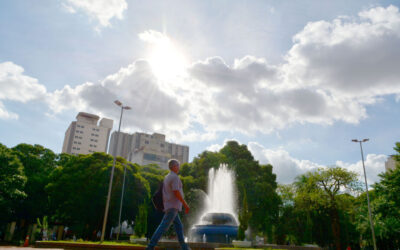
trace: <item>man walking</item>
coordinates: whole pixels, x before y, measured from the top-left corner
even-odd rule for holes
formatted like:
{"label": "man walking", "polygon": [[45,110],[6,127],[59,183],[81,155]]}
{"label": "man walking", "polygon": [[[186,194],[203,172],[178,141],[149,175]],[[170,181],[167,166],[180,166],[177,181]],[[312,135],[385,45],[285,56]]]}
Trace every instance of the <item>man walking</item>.
{"label": "man walking", "polygon": [[154,233],[151,239],[149,244],[146,249],[151,250],[156,246],[163,233],[167,231],[171,224],[173,223],[179,242],[181,246],[182,250],[187,250],[189,249],[187,245],[184,241],[183,226],[179,216],[178,212],[182,210],[182,204],[185,209],[185,213],[188,213],[190,208],[189,207],[184,199],[183,189],[182,183],[178,175],[180,167],[179,161],[175,159],[170,159],[168,162],[168,166],[171,172],[164,178],[163,185],[163,193],[164,215],[162,220],[160,224]]}

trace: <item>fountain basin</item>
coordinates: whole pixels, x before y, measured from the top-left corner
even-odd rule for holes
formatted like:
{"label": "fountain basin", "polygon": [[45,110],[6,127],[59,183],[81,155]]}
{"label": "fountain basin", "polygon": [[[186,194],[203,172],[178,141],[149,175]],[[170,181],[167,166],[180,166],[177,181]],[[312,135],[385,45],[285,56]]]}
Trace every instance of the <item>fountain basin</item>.
{"label": "fountain basin", "polygon": [[203,216],[201,220],[201,224],[195,225],[191,228],[190,233],[190,241],[195,242],[201,242],[224,243],[231,243],[233,239],[236,239],[238,231],[238,227],[237,223],[235,219],[231,214],[227,213],[208,213]]}

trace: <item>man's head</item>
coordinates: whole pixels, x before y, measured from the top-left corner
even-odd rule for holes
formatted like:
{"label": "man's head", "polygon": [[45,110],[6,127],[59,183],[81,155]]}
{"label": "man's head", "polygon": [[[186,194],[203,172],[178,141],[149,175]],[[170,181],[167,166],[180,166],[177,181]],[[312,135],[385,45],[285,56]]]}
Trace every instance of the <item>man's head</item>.
{"label": "man's head", "polygon": [[179,171],[180,166],[180,162],[178,160],[174,159],[170,159],[168,162],[168,166],[170,170],[176,173],[180,172]]}

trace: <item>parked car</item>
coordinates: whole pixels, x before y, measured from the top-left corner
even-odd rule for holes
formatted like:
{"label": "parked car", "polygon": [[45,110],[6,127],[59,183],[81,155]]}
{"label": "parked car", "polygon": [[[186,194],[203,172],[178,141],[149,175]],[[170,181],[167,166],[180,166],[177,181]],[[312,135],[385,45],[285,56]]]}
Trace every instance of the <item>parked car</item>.
{"label": "parked car", "polygon": [[238,225],[236,220],[232,214],[226,213],[206,213],[201,219],[200,224],[193,226],[190,231],[190,236],[189,240],[193,242],[204,242],[227,243],[231,243],[233,239],[236,239],[238,231]]}

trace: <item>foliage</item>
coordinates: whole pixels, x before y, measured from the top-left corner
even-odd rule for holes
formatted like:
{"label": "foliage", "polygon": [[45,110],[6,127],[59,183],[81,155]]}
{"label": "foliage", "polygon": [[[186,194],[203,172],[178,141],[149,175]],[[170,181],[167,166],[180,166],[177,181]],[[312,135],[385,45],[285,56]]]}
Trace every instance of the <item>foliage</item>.
{"label": "foliage", "polygon": [[57,155],[49,149],[39,145],[19,144],[13,150],[24,167],[24,172],[27,178],[27,180],[24,191],[28,195],[19,205],[17,209],[17,216],[30,222],[34,222],[37,218],[49,213],[49,196],[44,187],[48,184],[50,174],[56,167]]}
{"label": "foliage", "polygon": [[38,217],[37,220],[37,229],[40,230],[47,230],[48,228],[48,217],[46,216],[44,216],[42,220],[42,223]]}
{"label": "foliage", "polygon": [[[380,174],[381,179],[380,182],[374,185],[374,190],[370,191],[370,196],[372,215],[373,215],[374,227],[377,243],[379,249],[395,249],[400,247],[400,198],[398,194],[400,193],[400,168],[397,164],[396,168],[385,173]],[[357,216],[357,228],[364,240],[364,244],[368,245],[372,245],[372,241],[366,196],[365,193],[356,200],[359,212]],[[400,153],[400,144],[396,143],[395,150]],[[400,159],[399,155],[394,155],[398,165]]]}
{"label": "foliage", "polygon": [[240,223],[238,231],[238,239],[242,241],[245,239],[245,231],[246,231],[248,227],[248,223],[251,216],[251,214],[248,210],[248,206],[247,199],[246,191],[244,189],[243,194],[243,204],[241,210],[239,214],[239,223]]}
{"label": "foliage", "polygon": [[345,193],[350,193],[359,190],[360,186],[358,182],[356,173],[348,171],[339,167],[332,167],[328,168],[321,168],[314,172],[310,172],[298,177],[296,182],[297,192],[295,200],[297,205],[307,211],[308,218],[312,218],[314,212],[317,211],[329,215],[334,242],[337,249],[341,248],[340,214],[339,210],[345,210],[347,202]]}
{"label": "foliage", "polygon": [[145,202],[139,206],[139,212],[137,216],[136,216],[134,229],[135,233],[138,237],[140,237],[144,236],[147,231],[147,220],[148,210],[147,201]]}
{"label": "foliage", "polygon": [[[273,225],[276,221],[278,216],[278,208],[279,198],[276,192],[277,185],[276,180],[276,175],[272,173],[272,165],[260,165],[254,158],[246,145],[241,145],[235,141],[228,141],[224,147],[218,152],[205,151],[195,158],[192,163],[182,166],[182,173],[185,191],[188,192],[190,200],[188,205],[192,207],[198,206],[198,201],[193,197],[199,197],[200,194],[199,189],[206,193],[207,187],[208,173],[211,168],[219,168],[220,164],[224,163],[236,173],[236,182],[239,192],[238,200],[243,200],[244,190],[247,194],[247,198],[248,210],[251,211],[252,215],[249,221],[249,225],[254,233],[261,232],[267,235],[271,242],[273,238]],[[193,193],[192,190],[198,190]]]}
{"label": "foliage", "polygon": [[[112,167],[113,158],[109,155],[102,153],[95,153],[88,155],[81,155],[72,157],[61,166],[56,169],[51,175],[51,179],[46,188],[50,195],[50,202],[53,213],[53,220],[70,226],[80,236],[90,237],[92,230],[99,230],[102,224],[102,220],[104,213],[110,175]],[[140,175],[138,166],[133,164],[128,164],[123,158],[117,158],[112,189],[111,196],[108,220],[108,228],[118,224],[118,213],[121,196],[123,179],[124,166],[125,164],[127,169],[126,176],[126,185],[121,219],[132,221],[138,212],[139,205],[149,198],[150,192],[150,188],[148,182]]]}
{"label": "foliage", "polygon": [[18,157],[14,154],[12,150],[1,144],[0,145],[0,211],[2,211],[0,214],[0,222],[4,222],[8,221],[11,217],[15,216],[16,210],[18,203],[22,202],[26,197],[26,193],[24,192],[24,188],[26,181],[26,177],[23,171],[23,166]]}
{"label": "foliage", "polygon": [[[184,188],[185,197],[191,208],[189,215],[182,215],[186,230],[195,222],[196,217],[203,209],[209,169],[217,168],[224,162],[235,172],[239,203],[240,237],[248,226],[253,233],[266,236],[268,241],[280,244],[294,243],[298,245],[309,243],[327,247],[336,242],[336,247],[346,248],[348,244],[356,249],[361,244],[368,246],[372,245],[365,192],[358,196],[361,191],[360,183],[356,182],[356,174],[337,167],[321,169],[299,176],[293,184],[277,185],[272,165],[263,165],[256,161],[246,146],[230,140],[219,152],[205,151],[194,158],[193,162],[182,164],[180,173]],[[101,228],[113,159],[110,155],[99,153],[77,156],[65,154],[55,154],[50,150],[38,145],[20,144],[13,148],[8,148],[0,144],[0,226],[5,229],[5,224],[11,220],[26,221],[25,225],[35,222],[37,218],[43,218],[38,227],[47,227],[53,223],[58,223],[68,226],[79,238],[88,239],[93,231]],[[149,238],[162,218],[150,205],[149,198],[168,171],[153,165],[141,166],[130,163],[121,158],[117,158],[114,175],[107,229],[117,224],[123,179],[123,169],[127,168],[125,192],[121,219],[131,221],[135,218],[135,232],[141,236],[145,233]],[[396,169],[380,175],[381,179],[370,192],[371,207],[375,224],[374,229],[379,249],[396,249],[400,247],[400,156],[400,143],[396,143],[395,148],[397,154],[393,156],[397,163]],[[24,232],[15,232],[16,236],[25,237],[27,226]]]}

